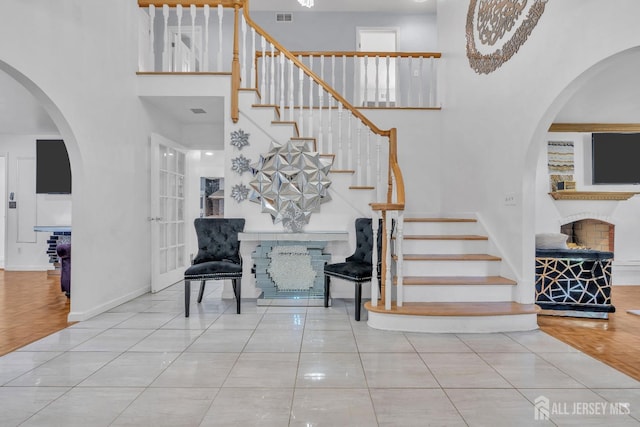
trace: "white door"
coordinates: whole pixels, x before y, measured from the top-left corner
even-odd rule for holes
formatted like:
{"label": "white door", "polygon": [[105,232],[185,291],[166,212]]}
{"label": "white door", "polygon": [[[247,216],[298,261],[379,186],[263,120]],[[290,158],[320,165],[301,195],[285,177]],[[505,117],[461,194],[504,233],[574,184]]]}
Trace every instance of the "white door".
{"label": "white door", "polygon": [[6,211],[7,207],[6,205],[7,195],[6,190],[7,186],[6,158],[6,154],[0,154],[0,269],[5,267],[6,229]]}
{"label": "white door", "polygon": [[[367,106],[396,106],[396,72],[397,62],[395,58],[389,58],[388,63],[385,55],[381,54],[377,61],[375,57],[359,58],[358,63],[360,80],[359,101],[358,105]],[[357,28],[357,39],[358,52],[397,52],[397,30],[393,28]]]}
{"label": "white door", "polygon": [[151,214],[151,240],[152,292],[157,292],[183,279],[184,272],[187,267],[185,240],[185,174],[186,156],[184,152],[177,148],[175,143],[157,134],[151,134]]}

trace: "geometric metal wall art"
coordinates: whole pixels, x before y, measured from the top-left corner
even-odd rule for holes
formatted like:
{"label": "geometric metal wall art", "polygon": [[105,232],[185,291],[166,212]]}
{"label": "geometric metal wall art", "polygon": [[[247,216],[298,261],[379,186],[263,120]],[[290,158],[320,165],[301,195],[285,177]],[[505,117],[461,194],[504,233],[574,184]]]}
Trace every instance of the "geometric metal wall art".
{"label": "geometric metal wall art", "polygon": [[333,162],[332,158],[321,157],[318,152],[312,151],[312,141],[306,140],[291,140],[283,145],[275,142],[271,143],[270,151],[260,156],[260,160],[252,166],[254,177],[249,184],[252,190],[248,200],[261,204],[262,212],[270,214],[274,224],[282,223],[285,229],[295,232],[300,232],[309,221],[312,212],[318,212],[322,204],[331,200],[328,190],[331,182],[328,176]]}
{"label": "geometric metal wall art", "polygon": [[495,70],[512,57],[526,41],[544,11],[547,0],[470,0],[466,23],[467,55],[471,68],[480,74],[487,74]]}

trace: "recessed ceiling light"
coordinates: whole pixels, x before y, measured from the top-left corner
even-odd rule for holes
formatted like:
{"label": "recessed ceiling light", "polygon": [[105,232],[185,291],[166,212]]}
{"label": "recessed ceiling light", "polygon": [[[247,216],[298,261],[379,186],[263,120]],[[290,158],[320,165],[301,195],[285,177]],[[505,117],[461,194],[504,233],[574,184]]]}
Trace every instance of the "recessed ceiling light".
{"label": "recessed ceiling light", "polygon": [[208,151],[204,153],[206,156],[213,156],[214,153],[209,151]]}
{"label": "recessed ceiling light", "polygon": [[200,108],[191,108],[192,113],[197,114],[204,114],[207,112],[204,109]]}
{"label": "recessed ceiling light", "polygon": [[427,1],[428,0],[413,0],[414,2],[419,3],[423,3]]}

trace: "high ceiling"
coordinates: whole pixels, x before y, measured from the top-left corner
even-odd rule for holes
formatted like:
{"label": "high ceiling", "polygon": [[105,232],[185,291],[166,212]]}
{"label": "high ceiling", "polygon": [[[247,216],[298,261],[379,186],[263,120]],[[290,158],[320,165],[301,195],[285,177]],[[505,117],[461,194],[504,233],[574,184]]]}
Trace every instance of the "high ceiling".
{"label": "high ceiling", "polygon": [[261,11],[285,11],[289,12],[310,11],[328,12],[333,11],[383,11],[436,13],[436,0],[428,0],[421,2],[417,2],[414,0],[315,0],[315,6],[309,9],[300,5],[297,0],[250,0],[250,10]]}

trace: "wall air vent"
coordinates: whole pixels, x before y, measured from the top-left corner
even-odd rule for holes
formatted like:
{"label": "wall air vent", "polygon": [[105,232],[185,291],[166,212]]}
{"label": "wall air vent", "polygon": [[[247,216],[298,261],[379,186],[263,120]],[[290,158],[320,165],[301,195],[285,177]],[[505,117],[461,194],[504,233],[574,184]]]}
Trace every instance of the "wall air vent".
{"label": "wall air vent", "polygon": [[292,13],[276,13],[276,22],[282,22],[286,23],[288,22],[292,22]]}

